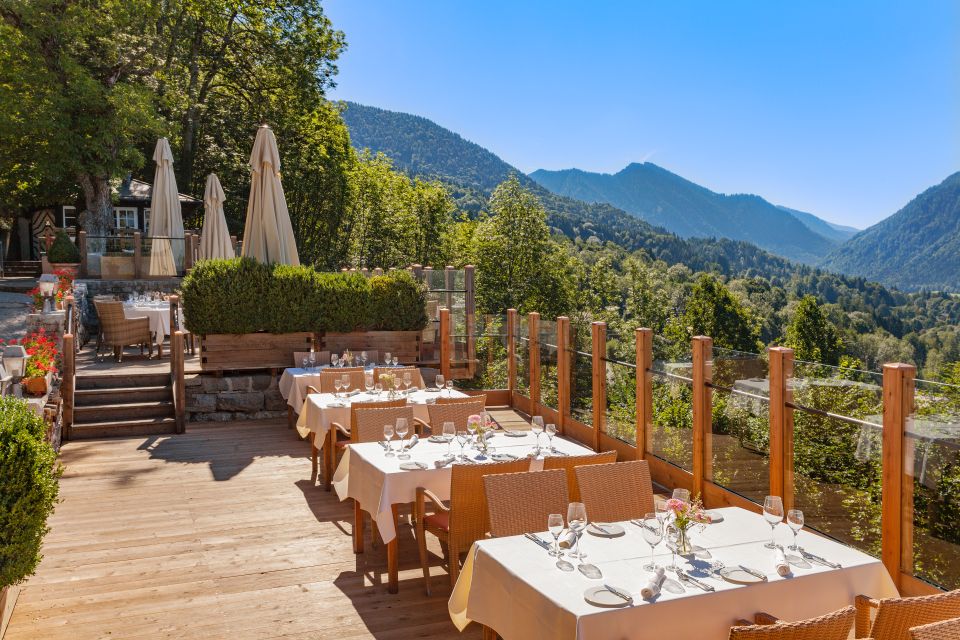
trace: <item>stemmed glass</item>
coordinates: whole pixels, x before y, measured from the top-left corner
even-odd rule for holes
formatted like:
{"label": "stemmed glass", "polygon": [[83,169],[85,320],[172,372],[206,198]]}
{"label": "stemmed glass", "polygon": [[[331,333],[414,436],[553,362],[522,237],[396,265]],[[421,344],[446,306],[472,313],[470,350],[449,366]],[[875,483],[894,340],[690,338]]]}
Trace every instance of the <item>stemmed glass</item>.
{"label": "stemmed glass", "polygon": [[799,548],[797,542],[797,538],[799,531],[804,527],[804,515],[802,511],[798,509],[792,509],[787,512],[787,523],[793,534],[793,544],[787,548],[793,551],[797,551]]}
{"label": "stemmed glass", "polygon": [[374,390],[374,378],[372,372],[366,372],[364,378],[364,387],[368,395]]}
{"label": "stemmed glass", "polygon": [[467,430],[470,436],[470,439],[476,443],[476,435],[478,428],[478,422],[477,422],[468,418],[467,423]]}
{"label": "stemmed glass", "polygon": [[398,455],[398,459],[407,460],[411,457],[408,451],[404,447],[404,439],[409,430],[408,419],[400,417],[396,419],[395,432],[400,438],[400,454]]}
{"label": "stemmed glass", "polygon": [[383,387],[382,383],[378,382],[374,385],[375,392],[378,398],[382,395]]}
{"label": "stemmed glass", "polygon": [[313,351],[309,355],[309,360],[310,370],[314,370],[316,363],[316,355]]}
{"label": "stemmed glass", "polygon": [[456,430],[454,422],[448,421],[443,423],[442,430],[443,437],[448,445],[447,456],[448,460],[454,457],[451,450],[452,448],[452,442],[456,435]]}
{"label": "stemmed glass", "polygon": [[366,367],[366,364],[368,359],[368,355],[366,351],[365,350],[360,352],[360,360],[363,366]]}
{"label": "stemmed glass", "polygon": [[386,351],[385,356],[385,365],[389,367],[391,364],[391,353]]}
{"label": "stemmed glass", "polygon": [[655,496],[654,502],[655,510],[655,515],[662,528],[667,521],[670,513],[666,505],[666,499],[660,496]]}
{"label": "stemmed glass", "polygon": [[345,395],[351,385],[351,380],[349,374],[343,374],[341,377],[341,385]]}
{"label": "stemmed glass", "polygon": [[302,366],[304,370],[309,371],[308,367],[309,363],[309,359],[307,356],[303,356],[302,359]]}
{"label": "stemmed glass", "polygon": [[442,390],[444,386],[445,381],[444,380],[444,376],[440,374],[437,374],[435,380],[435,385],[442,396]]}
{"label": "stemmed glass", "polygon": [[585,505],[579,502],[572,502],[568,504],[567,519],[568,528],[575,534],[575,548],[574,552],[569,554],[570,557],[575,558],[582,561],[587,555],[580,550],[580,538],[588,523]]}
{"label": "stemmed glass", "polygon": [[403,373],[403,379],[404,387],[405,391],[409,390],[412,384],[412,373],[408,371]]}
{"label": "stemmed glass", "polygon": [[402,383],[402,381],[400,377],[394,376],[394,391],[399,392],[400,387]]}
{"label": "stemmed glass", "polygon": [[456,434],[457,440],[460,446],[461,452],[459,459],[461,461],[467,460],[467,456],[465,454],[465,447],[469,440],[469,433],[465,430],[458,430]]}
{"label": "stemmed glass", "polygon": [[691,495],[689,490],[682,488],[678,488],[673,490],[672,494],[672,498],[686,503],[690,502]]}
{"label": "stemmed glass", "polygon": [[547,423],[545,427],[545,431],[548,437],[549,452],[555,452],[556,450],[552,443],[553,439],[557,432],[557,428],[555,424],[551,423]]}
{"label": "stemmed glass", "polygon": [[453,381],[451,380],[447,380],[446,383],[447,394],[448,396],[452,396],[453,385]]}
{"label": "stemmed glass", "polygon": [[771,527],[771,541],[764,545],[767,549],[773,549],[777,547],[775,537],[775,530],[777,525],[783,520],[784,514],[783,506],[781,497],[777,496],[766,496],[763,507],[763,517]]}
{"label": "stemmed glass", "polygon": [[535,454],[539,455],[541,451],[539,440],[540,435],[544,432],[544,422],[542,416],[532,416],[531,429],[536,437],[536,443]]}
{"label": "stemmed glass", "polygon": [[559,547],[559,538],[564,528],[564,520],[562,514],[548,514],[548,530],[553,538],[553,545],[549,552],[549,556],[554,557],[560,557],[561,553]]}
{"label": "stemmed glass", "polygon": [[663,523],[660,521],[656,512],[652,512],[645,514],[641,522],[642,534],[643,537],[650,547],[650,562],[643,567],[646,571],[652,572],[656,570],[657,566],[654,561],[654,551],[656,546],[662,541],[664,536]]}
{"label": "stemmed glass", "polygon": [[673,524],[667,524],[665,530],[665,536],[672,554],[671,564],[669,568],[672,570],[678,570],[676,562],[676,557],[677,547],[679,542],[680,532],[679,528]]}
{"label": "stemmed glass", "polygon": [[338,355],[334,353],[335,354],[331,354],[331,367],[335,368],[338,367],[339,361],[339,357]]}
{"label": "stemmed glass", "polygon": [[395,354],[392,359],[392,363],[394,367],[397,367],[399,363],[399,360],[397,356]]}
{"label": "stemmed glass", "polygon": [[342,380],[339,378],[334,379],[335,397],[339,397],[341,389],[342,389]]}
{"label": "stemmed glass", "polygon": [[387,449],[385,455],[387,457],[392,457],[395,455],[392,449],[391,441],[395,433],[394,426],[389,424],[385,424],[383,428],[384,436],[386,440],[387,444]]}

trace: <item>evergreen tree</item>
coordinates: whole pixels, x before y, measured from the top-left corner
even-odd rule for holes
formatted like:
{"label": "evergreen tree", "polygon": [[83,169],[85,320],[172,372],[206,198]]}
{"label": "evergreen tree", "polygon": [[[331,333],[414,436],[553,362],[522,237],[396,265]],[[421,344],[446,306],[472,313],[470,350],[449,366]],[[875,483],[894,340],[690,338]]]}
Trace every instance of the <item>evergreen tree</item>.
{"label": "evergreen tree", "polygon": [[833,365],[837,365],[843,352],[843,342],[838,331],[825,315],[813,295],[807,295],[801,299],[787,327],[784,344],[794,350],[796,359]]}
{"label": "evergreen tree", "polygon": [[750,311],[734,296],[720,280],[709,274],[701,274],[694,285],[683,316],[683,321],[691,335],[704,335],[712,337],[715,345],[724,348],[755,352],[762,348],[759,342],[759,324]]}

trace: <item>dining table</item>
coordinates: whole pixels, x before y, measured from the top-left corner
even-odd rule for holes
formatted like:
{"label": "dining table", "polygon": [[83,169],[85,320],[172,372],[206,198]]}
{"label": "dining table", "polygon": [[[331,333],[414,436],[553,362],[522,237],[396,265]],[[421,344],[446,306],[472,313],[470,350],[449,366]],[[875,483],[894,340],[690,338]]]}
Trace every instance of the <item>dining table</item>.
{"label": "dining table", "polygon": [[[307,386],[313,386],[319,390],[322,372],[338,368],[328,364],[311,367],[291,367],[284,369],[278,382],[278,389],[292,411],[296,414],[300,414],[307,395]],[[371,364],[365,365],[365,372],[373,372],[375,367],[380,365]]]}
{"label": "dining table", "polygon": [[[171,332],[170,319],[170,306],[168,301],[148,301],[146,302],[124,302],[123,307],[125,318],[147,317],[149,322],[149,329],[158,348],[158,359],[162,354],[162,345]],[[182,316],[179,324],[183,325]]]}
{"label": "dining table", "polygon": [[[554,436],[551,448],[546,435],[539,436],[540,454],[536,453],[538,440],[533,432],[499,429],[488,434],[488,452],[484,454],[467,447],[463,452],[468,462],[449,462],[448,451],[458,455],[462,452],[456,442],[448,443],[438,436],[420,438],[409,451],[411,460],[402,460],[389,455],[381,442],[360,443],[348,445],[333,477],[333,487],[341,501],[348,499],[355,500],[355,521],[354,532],[355,548],[362,548],[356,537],[362,539],[361,510],[369,513],[376,523],[381,537],[387,547],[388,589],[392,594],[398,592],[398,506],[415,502],[417,487],[427,488],[443,500],[450,499],[452,466],[456,464],[483,464],[495,461],[497,457],[529,458],[531,471],[542,470],[545,456],[587,455],[594,451],[571,440]],[[398,442],[394,441],[393,448],[399,449]]]}
{"label": "dining table", "polygon": [[[641,593],[653,575],[643,568],[652,558],[638,521],[615,523],[624,531],[615,537],[600,537],[588,526],[581,538],[584,561],[599,569],[599,578],[573,569],[580,562],[568,557],[569,571],[562,570],[542,545],[524,536],[487,539],[473,544],[447,604],[451,619],[461,631],[474,621],[492,629],[505,640],[563,638],[594,640],[613,638],[694,638],[705,640],[725,640],[737,619],[752,619],[756,612],[765,612],[787,621],[816,617],[851,604],[859,593],[877,598],[898,597],[897,588],[879,559],[806,529],[798,534],[799,550],[785,548],[792,536],[787,527],[779,527],[778,545],[783,553],[785,576],[776,570],[777,552],[763,545],[770,540],[771,528],[761,515],[737,506],[711,510],[715,522],[693,529],[693,553],[676,557],[677,567],[710,590],[695,585],[668,568],[660,593],[645,600]],[[663,542],[657,547],[652,559],[661,567],[668,567],[674,557]],[[546,532],[531,532],[543,541],[553,541]],[[616,595],[608,586],[628,599]]]}

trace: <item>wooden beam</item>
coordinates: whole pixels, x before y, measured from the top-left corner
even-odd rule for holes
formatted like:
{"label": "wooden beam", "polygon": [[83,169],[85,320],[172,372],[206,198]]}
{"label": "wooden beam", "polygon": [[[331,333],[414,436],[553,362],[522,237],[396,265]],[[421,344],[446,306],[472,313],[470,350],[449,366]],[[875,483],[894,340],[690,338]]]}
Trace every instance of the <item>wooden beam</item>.
{"label": "wooden beam", "polygon": [[511,398],[517,387],[516,376],[517,378],[516,363],[516,344],[518,329],[518,318],[516,309],[507,309],[507,353],[508,389],[511,394]]}
{"label": "wooden beam", "polygon": [[447,307],[439,309],[440,328],[439,335],[440,345],[440,370],[445,380],[449,380],[451,373],[451,340],[450,311]]}
{"label": "wooden beam", "polygon": [[[882,443],[882,511],[881,518],[882,530],[881,559],[899,589],[901,582],[901,570],[912,571],[912,567],[902,567],[903,543],[912,539],[912,532],[903,531],[912,528],[912,522],[904,523],[903,506],[905,496],[912,501],[912,496],[904,492],[905,463],[904,436],[907,430],[907,423],[913,411],[914,391],[916,368],[911,364],[896,363],[883,365],[883,420]],[[907,462],[912,465],[912,459]]]}
{"label": "wooden beam", "polygon": [[605,431],[606,405],[606,322],[593,322],[591,326],[592,338],[592,397],[593,419],[593,439],[592,446],[595,451],[600,451],[600,434]]}
{"label": "wooden beam", "polygon": [[565,316],[561,316],[556,319],[557,333],[557,377],[558,419],[557,426],[560,433],[564,435],[568,423],[571,397],[570,386],[570,319]]}
{"label": "wooden beam", "polygon": [[652,343],[653,333],[651,329],[645,328],[640,328],[635,330],[636,369],[635,374],[636,387],[635,422],[636,427],[635,448],[635,459],[645,459],[647,449],[647,441],[652,431]]}
{"label": "wooden beam", "polygon": [[793,374],[794,353],[792,349],[781,347],[770,347],[769,352],[769,426],[770,430],[769,451],[770,494],[782,497],[785,510],[793,509],[794,503],[793,410],[786,405],[793,400],[789,382]]}
{"label": "wooden beam", "polygon": [[539,406],[541,403],[540,370],[539,324],[540,320],[540,314],[536,312],[532,312],[528,314],[528,349],[529,395],[531,403],[535,413],[539,413]]}
{"label": "wooden beam", "polygon": [[710,473],[709,458],[712,454],[710,439],[712,432],[712,390],[705,384],[712,380],[712,339],[705,336],[696,336],[692,340],[693,363],[693,489],[694,495],[702,495],[705,481]]}

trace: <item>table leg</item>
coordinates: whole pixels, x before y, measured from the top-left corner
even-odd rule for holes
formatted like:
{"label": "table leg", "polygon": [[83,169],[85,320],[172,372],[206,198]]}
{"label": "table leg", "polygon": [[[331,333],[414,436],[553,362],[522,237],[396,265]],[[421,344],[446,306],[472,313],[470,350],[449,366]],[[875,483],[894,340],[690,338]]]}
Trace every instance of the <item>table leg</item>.
{"label": "table leg", "polygon": [[330,429],[327,434],[322,444],[323,448],[324,464],[324,487],[325,491],[330,491],[331,487],[332,477],[334,473],[336,464],[336,449],[335,447],[336,433],[334,429]]}
{"label": "table leg", "polygon": [[287,421],[288,429],[293,429],[296,421],[296,417],[291,406],[288,403],[287,408]]}
{"label": "table leg", "polygon": [[354,552],[355,554],[363,553],[364,549],[363,531],[364,527],[364,518],[360,503],[356,500],[354,500],[354,519],[353,530]]}
{"label": "table leg", "polygon": [[387,545],[388,584],[388,592],[392,594],[398,593],[398,544],[399,540],[398,521],[398,504],[391,505],[394,528],[397,534]]}

